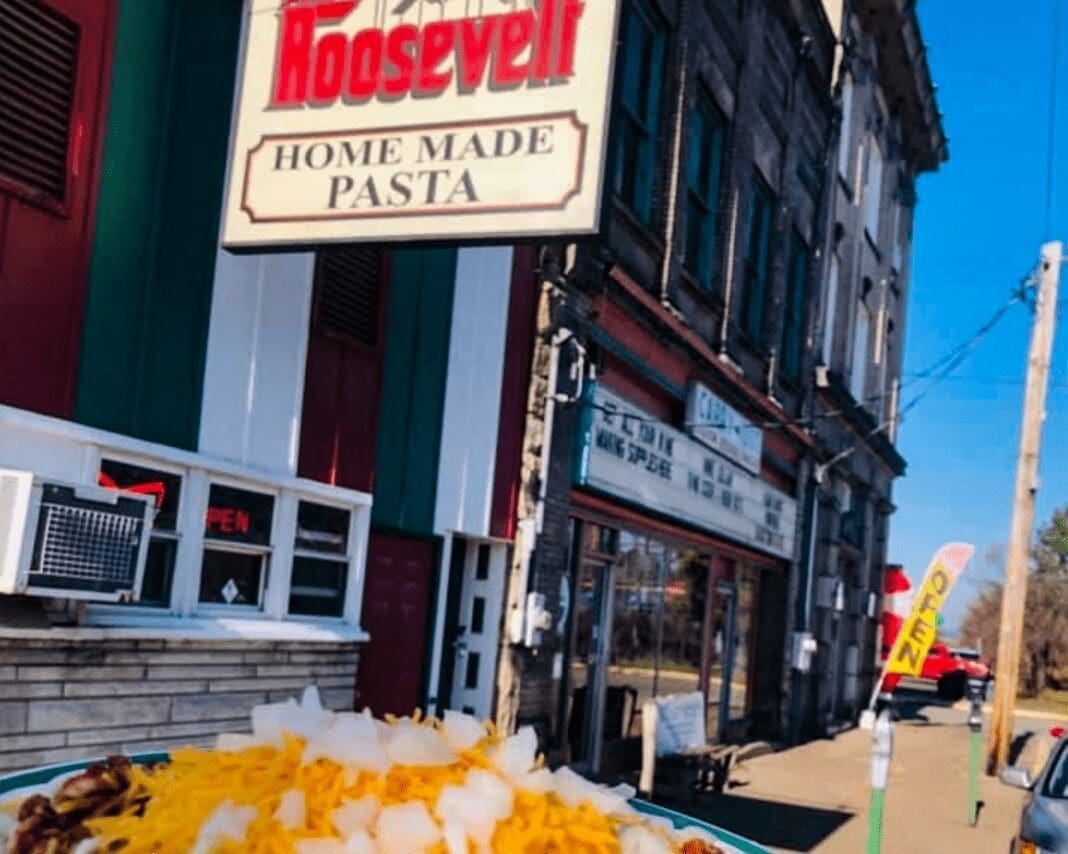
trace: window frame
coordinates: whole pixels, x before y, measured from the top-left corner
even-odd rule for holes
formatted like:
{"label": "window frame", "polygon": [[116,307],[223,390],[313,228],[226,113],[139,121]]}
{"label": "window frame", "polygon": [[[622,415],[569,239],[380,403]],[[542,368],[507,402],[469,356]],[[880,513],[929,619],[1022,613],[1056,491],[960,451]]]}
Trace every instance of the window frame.
{"label": "window frame", "polygon": [[113,606],[130,615],[158,616],[178,613],[179,607],[177,599],[179,593],[180,559],[179,551],[183,542],[182,525],[183,513],[188,503],[188,471],[167,463],[108,449],[101,449],[95,460],[93,482],[97,483],[103,464],[107,461],[152,470],[178,477],[181,483],[176,509],[174,530],[157,530],[154,521],[149,533],[149,546],[154,539],[175,543],[175,552],[166,604],[142,603],[140,599],[127,603],[118,603]]}
{"label": "window frame", "polygon": [[[298,521],[294,531],[291,567],[285,593],[285,612],[287,617],[294,620],[333,621],[344,618],[348,597],[353,579],[354,543],[354,530],[355,514],[352,507],[315,498],[298,495],[297,500]],[[345,567],[344,577],[345,585],[343,590],[339,591],[341,602],[341,614],[337,616],[302,614],[292,612],[291,605],[293,590],[292,571],[297,558],[321,560],[341,564]],[[299,510],[302,503],[311,504],[343,511],[347,515],[346,546],[344,552],[334,552],[316,551],[296,546],[299,529]]]}
{"label": "window frame", "polygon": [[[703,290],[710,291],[714,285],[715,258],[718,247],[719,225],[719,203],[722,186],[724,157],[726,148],[727,120],[710,93],[700,86],[697,93],[689,128],[686,174],[686,229],[683,267]],[[700,211],[700,223],[695,236],[693,219],[695,207]],[[703,132],[695,139],[695,132],[699,122]],[[700,244],[695,251],[692,241],[696,236]],[[705,183],[703,187],[695,186],[695,183]]]}
{"label": "window frame", "polygon": [[[765,305],[770,277],[777,197],[767,182],[756,172],[751,189],[751,206],[747,225],[746,248],[742,273],[743,278],[740,305],[739,327],[749,341],[761,348],[765,345],[765,324],[766,318]],[[758,211],[758,201],[763,209],[761,215],[766,224],[761,232],[761,239],[756,239]],[[754,284],[759,284],[758,292],[753,288]]]}
{"label": "window frame", "polygon": [[[273,558],[276,548],[280,511],[280,491],[246,483],[225,476],[209,475],[204,508],[204,532],[201,538],[200,548],[201,560],[197,575],[195,611],[203,614],[220,613],[242,614],[257,613],[267,616],[271,584],[278,581],[272,578]],[[246,492],[261,495],[268,495],[272,498],[271,521],[266,544],[248,543],[212,537],[206,531],[206,515],[210,505],[211,488],[216,486],[236,489]],[[256,605],[206,602],[200,598],[200,589],[203,579],[203,554],[208,551],[245,555],[258,555],[261,559],[258,598]]]}
{"label": "window frame", "polygon": [[[645,227],[651,226],[654,206],[655,185],[654,178],[659,128],[666,28],[644,0],[627,0],[623,5],[616,51],[621,60],[617,63],[616,86],[613,101],[611,132],[611,185],[614,198]],[[643,27],[648,39],[648,57],[644,51],[634,55],[627,47],[631,41],[633,25]],[[629,164],[628,141],[632,141],[636,148],[633,165]],[[631,104],[628,95],[632,84],[639,104]],[[644,100],[646,116],[639,115],[636,108]],[[632,195],[626,191],[628,177],[633,181]]]}
{"label": "window frame", "polygon": [[[790,256],[784,304],[784,319],[780,351],[780,371],[789,380],[797,384],[802,379],[806,334],[806,321],[812,258],[811,250],[799,232],[795,228],[791,233]],[[794,351],[788,360],[788,348],[791,344]]]}
{"label": "window frame", "polygon": [[[92,438],[93,452],[86,455],[82,470],[84,481],[95,483],[104,459],[171,473],[183,479],[174,535],[177,544],[169,605],[87,603],[86,613],[89,626],[168,627],[179,631],[197,619],[231,618],[282,624],[317,624],[330,631],[345,627],[358,630],[361,617],[372,498],[370,494],[280,474],[245,471],[236,466],[175,449],[133,441],[134,448],[104,440]],[[211,483],[273,496],[275,501],[271,526],[269,562],[261,576],[261,604],[257,606],[199,602],[199,589],[205,548],[218,548],[225,551],[267,551],[267,547],[216,540],[204,534]],[[294,548],[298,505],[300,501],[334,507],[349,513],[346,584],[340,617],[291,614],[288,609]]]}

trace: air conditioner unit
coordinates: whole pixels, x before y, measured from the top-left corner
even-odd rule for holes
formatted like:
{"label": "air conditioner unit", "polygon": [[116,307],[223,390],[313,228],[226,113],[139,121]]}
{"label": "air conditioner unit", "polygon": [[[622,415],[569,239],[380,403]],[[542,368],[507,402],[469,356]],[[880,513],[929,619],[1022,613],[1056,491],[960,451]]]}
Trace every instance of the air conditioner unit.
{"label": "air conditioner unit", "polygon": [[38,477],[32,472],[0,469],[0,593],[115,602],[139,598],[154,510],[152,497],[104,489],[96,486],[69,484]]}

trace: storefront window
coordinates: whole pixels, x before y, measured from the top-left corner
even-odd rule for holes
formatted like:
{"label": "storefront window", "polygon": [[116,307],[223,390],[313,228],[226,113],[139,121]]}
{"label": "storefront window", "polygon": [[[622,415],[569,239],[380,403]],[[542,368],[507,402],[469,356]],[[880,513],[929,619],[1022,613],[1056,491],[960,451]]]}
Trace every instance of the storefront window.
{"label": "storefront window", "polygon": [[109,459],[102,459],[98,476],[99,484],[107,488],[132,492],[153,497],[156,509],[139,600],[135,604],[156,607],[169,607],[177,552],[177,521],[182,482],[180,475]]}
{"label": "storefront window", "polygon": [[[748,714],[750,667],[754,650],[760,570],[721,559],[713,564],[713,555],[644,534],[585,524],[581,541],[582,559],[577,569],[574,631],[571,648],[569,737],[573,761],[587,759],[592,746],[596,743],[602,771],[611,766],[616,744],[623,756],[626,742],[641,738],[641,705],[656,697],[705,690],[708,696],[708,736],[715,740],[731,721],[745,718]],[[590,695],[601,699],[591,706]],[[601,728],[595,738],[591,728]]]}
{"label": "storefront window", "polygon": [[210,489],[209,504],[205,519],[205,547],[201,572],[200,602],[204,604],[261,607],[269,557],[271,527],[273,519],[274,497],[237,488],[213,484]]}
{"label": "storefront window", "polygon": [[342,509],[300,501],[289,603],[289,612],[296,615],[330,617],[342,617],[349,563],[347,555],[350,514]]}

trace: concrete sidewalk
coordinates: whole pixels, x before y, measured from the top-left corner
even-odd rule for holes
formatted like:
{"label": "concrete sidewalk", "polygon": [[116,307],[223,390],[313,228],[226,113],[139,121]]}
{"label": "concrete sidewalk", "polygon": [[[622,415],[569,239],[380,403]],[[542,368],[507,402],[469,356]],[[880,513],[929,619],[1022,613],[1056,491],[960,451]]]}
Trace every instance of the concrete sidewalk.
{"label": "concrete sidewalk", "polygon": [[[732,774],[733,788],[719,798],[705,797],[694,813],[778,851],[829,854],[854,854],[865,851],[868,825],[870,733],[855,728],[830,741],[820,741],[747,761]],[[983,803],[977,828],[967,826],[967,775],[969,732],[965,724],[966,714],[954,709],[926,707],[895,726],[895,754],[887,793],[883,852],[887,854],[947,854],[954,852],[1005,854],[1016,831],[1025,795],[983,775],[979,797]]]}

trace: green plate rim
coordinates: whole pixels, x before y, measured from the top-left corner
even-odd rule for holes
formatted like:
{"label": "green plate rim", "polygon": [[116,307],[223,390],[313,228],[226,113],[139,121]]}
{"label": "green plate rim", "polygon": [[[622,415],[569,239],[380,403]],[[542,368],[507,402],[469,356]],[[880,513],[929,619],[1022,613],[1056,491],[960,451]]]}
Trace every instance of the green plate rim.
{"label": "green plate rim", "polygon": [[[768,850],[715,825],[640,799],[636,799],[631,802],[638,810],[649,815],[665,818],[673,822],[676,828],[695,827],[711,833],[724,843],[734,847],[743,854],[771,854]],[[103,757],[87,759],[33,768],[0,776],[0,799],[12,792],[45,785],[59,777],[81,771],[96,762],[102,761]],[[169,752],[146,752],[129,755],[130,760],[137,764],[152,764],[169,760]]]}

